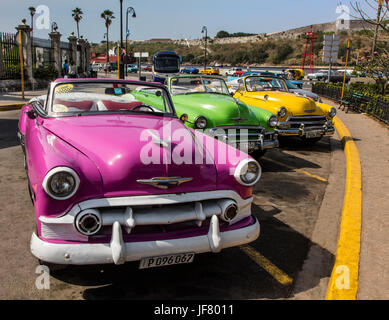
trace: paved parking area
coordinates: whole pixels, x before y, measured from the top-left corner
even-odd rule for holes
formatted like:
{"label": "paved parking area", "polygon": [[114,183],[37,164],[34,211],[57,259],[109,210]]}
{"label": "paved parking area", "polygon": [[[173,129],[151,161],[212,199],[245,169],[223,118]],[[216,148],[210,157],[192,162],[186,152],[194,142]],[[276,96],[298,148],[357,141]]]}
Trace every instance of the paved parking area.
{"label": "paved parking area", "polygon": [[[275,299],[296,298],[313,290],[316,298],[325,298],[322,282],[330,276],[337,234],[336,229],[337,221],[327,224],[326,212],[321,212],[323,200],[330,181],[342,184],[344,180],[334,181],[332,157],[335,148],[339,148],[336,139],[325,138],[314,146],[306,146],[296,139],[282,141],[282,148],[268,152],[260,162],[263,167],[263,177],[254,189],[254,200],[253,211],[261,224],[261,234],[258,240],[246,247],[226,249],[219,254],[205,254],[196,256],[193,264],[142,270],[138,270],[138,263],[129,263],[119,266],[112,265],[72,267],[59,271],[52,271],[50,279],[50,290],[38,290],[35,285],[37,261],[30,253],[29,242],[34,226],[34,211],[28,195],[22,152],[16,138],[19,111],[0,112],[0,196],[2,205],[0,209],[0,299],[196,299]],[[336,192],[333,201],[342,203],[343,192]],[[330,244],[323,240],[330,233]],[[332,216],[338,216],[341,212],[333,212]],[[312,272],[312,268],[318,271],[317,264],[321,272]],[[331,207],[327,205],[326,211],[332,211]],[[324,235],[317,232],[318,227]]]}

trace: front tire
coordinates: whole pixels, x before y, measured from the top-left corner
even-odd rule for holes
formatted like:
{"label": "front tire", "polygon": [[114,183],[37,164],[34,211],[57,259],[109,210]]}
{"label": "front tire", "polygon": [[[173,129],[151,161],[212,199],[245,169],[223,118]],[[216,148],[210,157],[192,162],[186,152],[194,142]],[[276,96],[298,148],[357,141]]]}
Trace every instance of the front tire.
{"label": "front tire", "polygon": [[255,159],[259,159],[261,158],[266,154],[267,150],[257,150],[253,152],[250,155]]}

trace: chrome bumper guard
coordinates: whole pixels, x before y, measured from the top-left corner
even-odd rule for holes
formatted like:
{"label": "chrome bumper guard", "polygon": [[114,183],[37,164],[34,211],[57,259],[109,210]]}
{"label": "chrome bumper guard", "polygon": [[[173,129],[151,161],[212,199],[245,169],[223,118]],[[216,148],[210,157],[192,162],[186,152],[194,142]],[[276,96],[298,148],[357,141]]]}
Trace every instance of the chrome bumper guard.
{"label": "chrome bumper guard", "polygon": [[255,219],[255,223],[244,228],[222,232],[220,232],[218,217],[213,214],[207,235],[176,239],[126,243],[123,240],[122,230],[119,222],[114,222],[112,229],[111,243],[90,244],[92,243],[80,244],[54,243],[45,241],[41,239],[33,232],[31,242],[31,252],[38,258],[49,263],[79,265],[102,264],[112,263],[117,264],[122,264],[128,261],[137,261],[144,258],[189,252],[199,253],[212,252],[216,253],[221,251],[222,249],[246,244],[255,240],[259,237],[260,229],[259,222]]}
{"label": "chrome bumper guard", "polygon": [[[306,136],[307,132],[313,132],[320,133],[321,136],[325,135],[330,136],[335,133],[335,128],[333,124],[332,120],[325,121],[323,125],[321,125],[317,121],[313,122],[306,121],[297,123],[287,120],[287,121],[279,123],[276,132],[281,136],[297,136],[301,137]],[[298,124],[300,128],[291,128],[292,125],[296,125]]]}

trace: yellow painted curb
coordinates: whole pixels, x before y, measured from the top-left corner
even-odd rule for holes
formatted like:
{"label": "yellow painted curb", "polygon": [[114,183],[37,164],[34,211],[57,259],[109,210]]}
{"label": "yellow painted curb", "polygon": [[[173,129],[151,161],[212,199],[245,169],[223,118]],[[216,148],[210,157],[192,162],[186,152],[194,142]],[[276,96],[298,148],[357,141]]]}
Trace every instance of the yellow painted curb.
{"label": "yellow painted curb", "polygon": [[347,167],[346,184],[343,208],[335,263],[332,272],[327,291],[326,300],[353,300],[357,299],[358,283],[359,258],[360,252],[361,225],[362,203],[362,176],[360,159],[358,150],[348,129],[340,119],[336,116],[334,123],[342,141],[346,157]]}
{"label": "yellow painted curb", "polygon": [[10,104],[0,105],[0,111],[4,111],[13,110],[21,109],[22,107],[28,103],[29,102],[26,102],[22,103]]}

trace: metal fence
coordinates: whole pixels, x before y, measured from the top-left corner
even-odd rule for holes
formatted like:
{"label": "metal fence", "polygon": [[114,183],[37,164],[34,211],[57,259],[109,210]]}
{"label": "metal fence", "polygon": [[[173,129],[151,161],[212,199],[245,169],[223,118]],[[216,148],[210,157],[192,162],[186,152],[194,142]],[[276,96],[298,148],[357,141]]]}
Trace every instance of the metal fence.
{"label": "metal fence", "polygon": [[[384,97],[372,94],[367,92],[363,93],[353,90],[345,89],[343,100],[349,103],[350,107],[355,111],[362,113],[366,113],[372,115],[381,121],[389,124],[389,100],[385,99]],[[320,83],[318,84],[313,84],[312,88],[312,92],[317,94],[337,101],[341,104],[342,92],[342,88]]]}
{"label": "metal fence", "polygon": [[16,40],[16,34],[4,33],[0,32],[0,79],[4,80],[5,79],[20,79],[21,75],[20,66],[20,60],[19,49]]}

